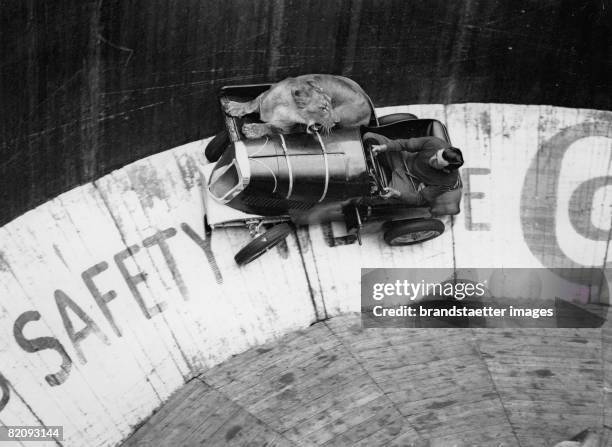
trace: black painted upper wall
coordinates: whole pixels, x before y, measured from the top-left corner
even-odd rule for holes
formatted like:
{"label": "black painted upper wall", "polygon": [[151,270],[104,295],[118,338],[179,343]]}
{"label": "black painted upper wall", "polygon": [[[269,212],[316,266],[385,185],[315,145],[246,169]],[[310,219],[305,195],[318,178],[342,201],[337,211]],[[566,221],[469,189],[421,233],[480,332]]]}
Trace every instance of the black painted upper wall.
{"label": "black painted upper wall", "polygon": [[144,156],[214,134],[222,123],[214,95],[221,85],[276,81],[290,75],[319,72],[350,75],[368,91],[377,106],[418,103],[497,102],[611,109],[612,97],[612,21],[609,0],[580,1],[404,0],[289,0],[265,1],[141,0],[66,0],[62,1],[0,0],[0,225],[54,196]]}

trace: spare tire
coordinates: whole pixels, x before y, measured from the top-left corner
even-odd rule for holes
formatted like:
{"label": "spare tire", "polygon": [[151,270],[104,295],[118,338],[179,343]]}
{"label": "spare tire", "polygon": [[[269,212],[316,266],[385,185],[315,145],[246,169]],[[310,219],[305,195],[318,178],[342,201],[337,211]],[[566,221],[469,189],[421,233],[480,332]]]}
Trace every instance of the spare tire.
{"label": "spare tire", "polygon": [[384,239],[386,243],[392,246],[410,245],[430,240],[441,235],[444,231],[444,225],[439,219],[425,218],[409,219],[389,222],[385,225],[387,229],[384,234]]}
{"label": "spare tire", "polygon": [[210,141],[205,149],[205,156],[209,162],[214,162],[218,161],[230,142],[228,131],[224,130],[215,135],[211,141]]}
{"label": "spare tire", "polygon": [[256,237],[241,249],[234,257],[235,261],[238,265],[246,265],[259,257],[285,239],[291,232],[290,224],[282,223],[274,226],[265,232]]}

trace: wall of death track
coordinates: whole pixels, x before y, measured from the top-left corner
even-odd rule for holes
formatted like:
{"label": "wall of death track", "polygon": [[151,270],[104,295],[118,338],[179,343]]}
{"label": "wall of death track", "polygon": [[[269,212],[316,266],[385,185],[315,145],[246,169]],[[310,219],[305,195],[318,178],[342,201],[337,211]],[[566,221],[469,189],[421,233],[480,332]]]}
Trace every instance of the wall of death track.
{"label": "wall of death track", "polygon": [[349,76],[361,84],[378,106],[470,102],[536,104],[603,109],[612,108],[611,79],[612,64],[610,7],[603,0],[455,0],[380,1],[376,0],[143,0],[67,0],[63,2],[17,1],[3,1],[0,13],[0,225],[71,189],[149,155],[212,135],[222,129],[216,94],[221,86],[269,82],[304,73],[331,73]]}
{"label": "wall of death track", "polygon": [[202,194],[203,140],[151,156],[66,193],[25,214],[0,229],[0,291],[5,298],[0,305],[0,423],[8,425],[64,425],[66,445],[108,446],[116,444],[189,378],[239,352],[287,332],[340,313],[359,310],[361,267],[432,267],[607,266],[612,216],[612,112],[552,107],[473,103],[469,104],[404,106],[378,110],[380,114],[405,110],[446,122],[454,144],[462,148],[465,156],[462,214],[446,221],[446,233],[431,242],[411,247],[387,247],[379,235],[365,235],[362,246],[348,243],[334,224],[300,228],[282,245],[244,268],[236,267],[232,256],[250,239],[245,229],[213,230],[204,227]]}

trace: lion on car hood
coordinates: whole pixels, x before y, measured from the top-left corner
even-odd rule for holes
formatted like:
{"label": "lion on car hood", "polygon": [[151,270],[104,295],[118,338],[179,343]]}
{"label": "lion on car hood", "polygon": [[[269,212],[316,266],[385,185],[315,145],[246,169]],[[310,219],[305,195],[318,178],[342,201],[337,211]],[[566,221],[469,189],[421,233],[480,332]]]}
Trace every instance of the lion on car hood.
{"label": "lion on car hood", "polygon": [[242,132],[248,138],[257,138],[267,135],[300,131],[300,125],[306,126],[306,132],[318,131],[329,132],[335,127],[357,127],[369,123],[373,107],[371,101],[362,88],[354,81],[346,77],[324,74],[309,74],[283,80],[273,85],[267,90],[251,101],[247,102],[228,101],[224,106],[225,113],[238,117],[257,112],[262,123],[248,123],[243,125]]}

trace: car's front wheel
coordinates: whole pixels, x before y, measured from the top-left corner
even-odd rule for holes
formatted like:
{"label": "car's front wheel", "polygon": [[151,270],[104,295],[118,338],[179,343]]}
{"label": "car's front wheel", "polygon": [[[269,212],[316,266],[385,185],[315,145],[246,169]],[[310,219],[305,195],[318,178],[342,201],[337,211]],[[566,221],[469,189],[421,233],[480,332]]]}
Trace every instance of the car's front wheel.
{"label": "car's front wheel", "polygon": [[410,219],[386,223],[387,229],[384,234],[384,239],[387,244],[394,246],[410,245],[423,242],[437,237],[444,232],[444,225],[439,219],[424,218]]}
{"label": "car's front wheel", "polygon": [[230,142],[228,131],[224,130],[215,135],[211,141],[210,141],[205,149],[205,155],[208,161],[212,163],[218,161],[221,156]]}
{"label": "car's front wheel", "polygon": [[286,223],[282,223],[274,226],[265,232],[256,237],[246,245],[235,255],[234,259],[238,265],[246,265],[259,257],[285,239],[291,232],[291,227]]}

